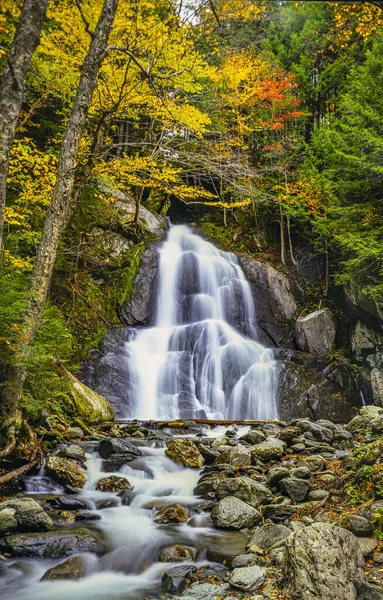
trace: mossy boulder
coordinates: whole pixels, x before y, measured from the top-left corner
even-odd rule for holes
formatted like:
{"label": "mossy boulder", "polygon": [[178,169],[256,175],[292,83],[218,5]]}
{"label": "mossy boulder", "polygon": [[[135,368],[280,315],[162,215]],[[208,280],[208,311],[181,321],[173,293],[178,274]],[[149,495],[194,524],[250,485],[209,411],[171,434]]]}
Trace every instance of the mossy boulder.
{"label": "mossy boulder", "polygon": [[0,503],[0,530],[5,533],[4,528],[7,523],[11,526],[14,521],[16,521],[16,527],[11,527],[8,531],[18,530],[21,531],[35,531],[48,530],[53,526],[53,522],[49,516],[44,511],[38,502],[31,498],[26,497],[24,498],[11,498]]}
{"label": "mossy boulder", "polygon": [[110,403],[102,396],[81,382],[60,364],[60,370],[66,378],[69,388],[69,392],[72,399],[76,416],[89,425],[93,425],[114,420],[114,412]]}
{"label": "mossy boulder", "polygon": [[173,438],[166,441],[167,448],[165,451],[166,455],[174,461],[187,467],[196,468],[201,467],[205,461],[197,446],[189,439],[185,438]]}
{"label": "mossy boulder", "polygon": [[58,565],[47,570],[41,579],[41,581],[66,580],[77,580],[85,576],[87,571],[87,565],[85,557],[81,556],[75,556],[67,559],[62,563]]}
{"label": "mossy boulder", "polygon": [[85,475],[84,471],[77,463],[70,459],[56,456],[51,456],[47,459],[46,466],[46,470],[54,479],[60,483],[78,488],[82,488],[85,483]]}
{"label": "mossy boulder", "polygon": [[101,479],[97,482],[96,486],[96,490],[107,492],[117,492],[128,489],[131,489],[131,485],[127,478],[123,477],[115,476],[109,476]]}
{"label": "mossy boulder", "polygon": [[181,505],[177,504],[172,504],[174,505],[167,506],[159,510],[154,519],[154,521],[160,524],[175,524],[182,523],[186,522],[189,517],[189,510],[185,507]]}
{"label": "mossy boulder", "polygon": [[0,539],[0,551],[9,553],[13,556],[22,557],[27,557],[62,558],[76,554],[88,552],[96,554],[101,554],[105,551],[105,547],[100,537],[98,532],[84,528],[73,529],[66,527],[62,527],[47,532],[37,533],[19,533]]}

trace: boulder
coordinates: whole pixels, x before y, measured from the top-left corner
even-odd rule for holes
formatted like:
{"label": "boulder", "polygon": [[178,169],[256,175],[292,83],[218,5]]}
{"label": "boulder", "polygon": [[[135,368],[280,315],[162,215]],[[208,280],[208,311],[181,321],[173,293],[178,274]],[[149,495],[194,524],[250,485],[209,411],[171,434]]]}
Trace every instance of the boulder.
{"label": "boulder", "polygon": [[68,371],[61,363],[59,366],[60,371],[64,376],[67,382],[70,395],[73,402],[73,412],[76,416],[87,424],[92,425],[114,420],[114,411],[109,401],[83,383]]}
{"label": "boulder", "polygon": [[287,538],[283,559],[282,568],[285,579],[285,585],[287,590],[295,600],[319,600],[357,600],[356,583],[365,581],[364,568],[364,560],[357,539],[348,531],[342,528],[325,523],[316,523],[298,531]]}
{"label": "boulder", "polygon": [[351,349],[357,362],[366,363],[371,368],[375,368],[380,369],[383,365],[382,361],[383,353],[383,336],[380,330],[370,328],[363,322],[359,320],[353,328],[351,336]]}
{"label": "boulder", "polygon": [[329,355],[335,342],[336,328],[335,320],[330,310],[326,308],[311,313],[305,316],[297,319],[295,327],[295,337],[298,349],[305,352],[309,352],[318,355]]}
{"label": "boulder", "polygon": [[262,484],[248,477],[237,477],[223,480],[217,485],[216,491],[216,495],[219,501],[228,496],[232,496],[238,498],[247,504],[255,508],[262,504],[270,502],[273,498],[272,494],[268,488]]}
{"label": "boulder", "polygon": [[188,467],[194,468],[201,467],[204,463],[204,459],[197,447],[189,438],[173,438],[166,441],[167,448],[165,451],[166,455],[174,461]]}
{"label": "boulder", "polygon": [[273,545],[278,543],[284,540],[290,536],[292,532],[289,528],[283,525],[271,523],[267,523],[256,530],[254,534],[249,541],[248,548],[251,553],[252,551],[252,546],[262,550],[269,550]]}
{"label": "boulder", "polygon": [[102,554],[105,549],[104,545],[97,532],[83,528],[79,529],[57,528],[47,532],[37,533],[19,533],[10,535],[0,540],[0,549],[4,552],[9,552],[12,556],[21,557],[25,557],[62,558],[76,554],[88,552],[96,554]]}
{"label": "boulder", "polygon": [[304,479],[300,479],[292,477],[288,477],[281,480],[280,484],[280,488],[282,492],[286,495],[294,502],[300,502],[304,501],[307,497],[310,490],[310,485],[308,481]]}
{"label": "boulder", "polygon": [[[28,532],[49,530],[53,526],[53,522],[49,516],[44,511],[38,502],[31,498],[26,497],[24,498],[11,498],[0,503],[0,520],[2,514],[6,515],[5,519],[9,522],[16,520],[18,530]],[[15,527],[7,530],[10,531],[16,529]],[[11,510],[13,514],[9,514]]]}
{"label": "boulder", "polygon": [[119,492],[127,489],[131,489],[131,485],[126,477],[112,476],[105,477],[99,480],[96,484],[95,489],[100,491],[107,492]]}
{"label": "boulder", "polygon": [[357,515],[348,515],[350,516],[345,516],[339,519],[336,524],[352,532],[355,536],[362,537],[368,537],[372,535],[374,531],[374,528],[370,522],[365,518],[361,516]]}
{"label": "boulder", "polygon": [[162,583],[161,587],[163,591],[169,592],[173,594],[182,592],[186,587],[186,580],[190,580],[193,574],[196,570],[196,566],[186,565],[182,565],[173,568],[165,572],[162,578]]}
{"label": "boulder", "polygon": [[239,589],[245,592],[253,592],[261,587],[265,580],[265,575],[266,571],[264,568],[257,566],[251,566],[247,567],[239,568],[235,568],[232,572],[230,580],[230,584],[234,587]]}
{"label": "boulder", "polygon": [[[209,539],[207,550],[207,559],[211,561],[221,563],[229,567],[234,565],[234,561],[236,557],[245,553],[249,537],[247,533],[240,531],[227,531],[223,530],[218,532],[218,535],[215,535]],[[235,565],[238,566],[246,566],[244,565]]]}
{"label": "boulder", "polygon": [[158,562],[178,562],[191,561],[195,559],[196,554],[196,550],[192,547],[176,544],[162,549],[158,557]]}
{"label": "boulder", "polygon": [[85,456],[85,450],[81,446],[72,444],[70,445],[65,447],[59,452],[59,456],[61,456],[75,460],[80,461],[82,461]]}
{"label": "boulder", "polygon": [[135,445],[128,441],[124,439],[114,438],[106,438],[102,440],[101,439],[98,450],[100,455],[103,459],[108,459],[116,454],[119,455],[126,455],[126,459],[125,462],[129,462],[129,460],[133,460],[138,457],[142,455],[141,450]]}
{"label": "boulder", "polygon": [[253,527],[260,520],[261,516],[258,510],[235,497],[229,496],[220,500],[212,512],[212,519],[215,526],[220,528],[229,529],[240,529]]}
{"label": "boulder", "polygon": [[206,499],[213,499],[217,496],[215,493],[218,485],[222,480],[222,476],[218,473],[213,473],[210,475],[204,476],[198,481],[197,485],[194,490],[194,493],[196,496],[200,496]]}
{"label": "boulder", "polygon": [[267,478],[267,482],[268,486],[272,488],[276,487],[283,478],[289,477],[290,473],[290,471],[287,467],[283,466],[277,466],[273,467],[269,470]]}
{"label": "boulder", "polygon": [[67,559],[58,565],[47,570],[41,579],[41,581],[66,580],[77,580],[86,576],[87,572],[87,562],[84,556],[75,556]]}
{"label": "boulder", "polygon": [[252,445],[258,444],[263,442],[267,440],[265,435],[261,430],[257,429],[251,429],[249,432],[242,436],[241,437],[239,441],[243,441],[247,442]]}
{"label": "boulder", "polygon": [[261,460],[267,462],[272,460],[276,460],[281,458],[286,448],[286,443],[281,440],[277,438],[268,438],[267,441],[251,446],[251,453],[252,461]]}
{"label": "boulder", "polygon": [[373,538],[365,537],[357,537],[359,544],[362,553],[365,558],[370,557],[376,549],[378,545],[378,540]]}
{"label": "boulder", "polygon": [[247,466],[251,465],[251,454],[249,448],[243,445],[239,444],[238,445],[223,453],[219,457],[214,464],[223,464],[221,463],[229,464],[235,466]]}
{"label": "boulder", "polygon": [[194,583],[183,592],[182,597],[183,600],[219,600],[227,595],[228,586],[224,585],[219,585],[208,583]]}
{"label": "boulder", "polygon": [[259,340],[269,346],[286,347],[291,346],[293,323],[298,311],[298,303],[297,298],[302,299],[302,292],[287,276],[270,265],[263,263],[248,256],[239,256],[240,264],[250,284],[257,311],[257,321]]}
{"label": "boulder", "polygon": [[371,372],[371,379],[372,393],[374,404],[380,407],[383,407],[383,370],[375,368]]}
{"label": "boulder", "polygon": [[48,456],[45,467],[49,475],[51,475],[54,479],[60,483],[78,488],[82,488],[85,483],[85,474],[83,469],[75,462],[73,460],[56,456]]}
{"label": "boulder", "polygon": [[179,504],[174,504],[165,507],[159,510],[154,518],[154,521],[159,524],[176,524],[183,523],[187,521],[189,517],[189,510],[185,507]]}

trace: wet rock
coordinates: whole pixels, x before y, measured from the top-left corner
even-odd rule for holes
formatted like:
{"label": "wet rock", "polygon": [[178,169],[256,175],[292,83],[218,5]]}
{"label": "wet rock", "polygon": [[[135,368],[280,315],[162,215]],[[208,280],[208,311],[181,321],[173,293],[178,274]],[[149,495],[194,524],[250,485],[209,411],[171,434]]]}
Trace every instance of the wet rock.
{"label": "wet rock", "polygon": [[245,554],[249,537],[248,534],[240,531],[223,531],[219,531],[219,535],[216,535],[209,539],[207,550],[207,559],[214,562],[218,562],[228,566],[229,567],[233,566],[234,561],[237,556]]}
{"label": "wet rock", "polygon": [[221,454],[214,464],[223,464],[221,463],[229,464],[235,466],[247,466],[251,465],[251,454],[249,448],[240,444]]}
{"label": "wet rock", "polygon": [[189,510],[185,507],[179,504],[174,504],[165,507],[159,510],[155,516],[154,521],[160,524],[174,524],[183,523],[187,521],[189,517]]}
{"label": "wet rock", "polygon": [[58,565],[47,570],[41,579],[41,581],[64,580],[77,580],[82,578],[86,576],[87,570],[87,566],[85,557],[80,556],[75,556],[69,558],[62,563]]}
{"label": "wet rock", "polygon": [[248,477],[234,477],[236,478],[225,479],[218,484],[216,490],[216,497],[220,500],[228,496],[233,496],[240,499],[247,504],[255,508],[262,504],[269,503],[272,499],[272,494],[268,488],[260,483]]}
{"label": "wet rock", "polygon": [[240,438],[240,442],[243,441],[247,442],[252,445],[260,444],[261,443],[267,440],[265,435],[261,430],[257,429],[251,429],[251,430]]}
{"label": "wet rock", "polygon": [[132,500],[134,493],[132,489],[128,488],[123,490],[117,494],[121,499],[121,504],[124,506],[129,506]]}
{"label": "wet rock", "polygon": [[248,550],[252,553],[252,547],[255,546],[259,549],[263,550],[267,550],[276,544],[284,540],[291,535],[292,531],[286,526],[272,523],[267,523],[255,531],[254,535],[251,538],[248,545]]}
{"label": "wet rock", "polygon": [[57,528],[50,531],[41,533],[21,533],[10,535],[0,540],[0,549],[4,552],[9,552],[12,556],[21,557],[28,557],[61,558],[75,554],[88,552],[98,554],[102,554],[105,548],[97,533],[84,528],[79,529]]}
{"label": "wet rock", "polygon": [[167,448],[165,452],[167,456],[176,462],[191,468],[201,467],[204,463],[204,459],[197,446],[188,438],[174,438],[166,441]]}
{"label": "wet rock", "polygon": [[202,478],[201,478],[194,489],[194,493],[196,496],[200,496],[207,499],[215,499],[216,495],[215,493],[218,485],[222,480],[222,476],[218,473],[214,473],[210,475]]}
{"label": "wet rock", "polygon": [[80,461],[85,457],[85,453],[84,449],[80,446],[76,445],[69,445],[71,446],[67,446],[61,450],[60,449],[59,455],[68,458],[75,460]]}
{"label": "wet rock", "polygon": [[351,533],[344,529],[323,523],[315,523],[314,525],[306,527],[287,538],[282,567],[287,590],[295,600],[341,600],[347,600],[356,599],[355,583],[365,581],[364,560],[357,540]]}
{"label": "wet rock", "polygon": [[123,477],[115,476],[110,476],[100,479],[96,484],[95,489],[100,491],[107,492],[118,492],[127,489],[131,489],[131,485],[127,478]]}
{"label": "wet rock", "polygon": [[222,499],[212,511],[212,519],[215,526],[220,528],[235,529],[240,529],[253,527],[260,519],[260,512],[236,497],[229,496]]}
{"label": "wet rock", "polygon": [[205,463],[209,465],[213,463],[220,455],[218,451],[211,448],[204,444],[199,444],[198,448],[204,459]]}
{"label": "wet rock", "polygon": [[9,523],[10,511],[14,511],[12,516],[17,522],[17,529],[20,531],[27,531],[31,532],[35,531],[48,530],[53,526],[53,522],[49,516],[44,511],[38,502],[31,498],[24,497],[26,498],[12,498],[0,503],[0,512],[6,510],[5,518]]}
{"label": "wet rock", "polygon": [[16,513],[15,509],[10,508],[0,509],[0,535],[14,531],[18,528],[18,523],[15,517],[15,513]]}
{"label": "wet rock", "polygon": [[[75,416],[85,422],[91,425],[102,423],[108,421],[112,421],[114,417],[114,411],[108,400],[80,381],[73,375],[62,365],[58,366],[66,379],[68,384],[69,392],[72,398],[75,409]],[[67,429],[67,435],[69,439],[81,439],[84,435],[83,431],[78,427]]]}
{"label": "wet rock", "polygon": [[85,483],[85,474],[82,468],[75,462],[73,460],[56,456],[49,456],[46,462],[46,470],[54,479],[60,483],[78,488],[82,488]]}
{"label": "wet rock", "polygon": [[370,556],[374,552],[378,545],[378,540],[377,540],[373,538],[362,537],[358,537],[357,539],[362,553],[365,558]]}
{"label": "wet rock", "polygon": [[100,441],[99,448],[99,453],[102,459],[109,459],[113,455],[118,454],[116,455],[125,454],[128,456],[126,462],[129,462],[131,456],[136,458],[143,455],[142,454],[141,450],[136,446],[130,442],[125,439],[115,438],[109,438],[104,439]]}
{"label": "wet rock", "polygon": [[86,522],[92,521],[101,520],[101,516],[99,513],[86,510],[80,510],[76,513],[75,517],[75,521],[79,522],[88,521]]}
{"label": "wet rock", "polygon": [[196,554],[196,550],[192,547],[180,545],[176,544],[162,549],[158,557],[158,562],[176,562],[191,561],[195,559]]}
{"label": "wet rock", "polygon": [[298,318],[295,327],[295,337],[298,349],[305,352],[313,353],[319,355],[329,355],[332,347],[335,343],[336,327],[335,320],[331,312],[327,308],[318,310],[303,317]]}
{"label": "wet rock", "polygon": [[235,568],[233,571],[230,580],[231,585],[246,592],[253,592],[261,587],[265,580],[265,575],[266,571],[264,568],[257,566],[249,566],[251,567]]}
{"label": "wet rock", "polygon": [[294,502],[300,502],[304,501],[307,497],[310,490],[310,485],[308,481],[301,479],[290,477],[281,480],[280,484],[280,488],[282,492],[286,495]]}
{"label": "wet rock", "polygon": [[271,504],[269,505],[265,505],[261,507],[262,514],[265,519],[269,519],[274,522],[280,522],[284,521],[292,516],[296,511],[297,507],[286,504]]}
{"label": "wet rock", "polygon": [[102,470],[107,473],[119,471],[121,467],[137,459],[137,456],[126,452],[127,453],[113,454],[107,459],[102,462]]}
{"label": "wet rock", "polygon": [[188,565],[183,565],[181,566],[175,567],[165,572],[162,578],[162,584],[161,586],[164,591],[172,593],[179,593],[186,589],[186,580],[189,579],[190,580],[193,574],[196,570],[196,567]]}
{"label": "wet rock", "polygon": [[352,532],[355,536],[362,537],[368,537],[373,534],[374,528],[370,522],[366,519],[360,516],[356,515],[351,515],[340,518],[336,523],[337,525],[346,529]]}
{"label": "wet rock", "polygon": [[261,460],[265,462],[281,458],[286,448],[286,444],[281,440],[277,438],[269,438],[268,440],[259,444],[253,445],[251,448],[251,455],[253,464],[257,460]]}
{"label": "wet rock", "polygon": [[89,508],[88,504],[86,501],[76,498],[69,497],[65,496],[58,496],[50,502],[52,506],[57,507],[63,510],[67,510],[72,511]]}

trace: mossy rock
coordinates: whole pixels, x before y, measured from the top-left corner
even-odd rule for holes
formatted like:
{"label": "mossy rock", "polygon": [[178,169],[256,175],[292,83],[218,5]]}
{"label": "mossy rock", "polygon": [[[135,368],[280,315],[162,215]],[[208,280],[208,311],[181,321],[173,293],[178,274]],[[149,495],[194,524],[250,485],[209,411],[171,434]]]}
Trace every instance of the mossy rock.
{"label": "mossy rock", "polygon": [[202,466],[205,461],[197,446],[189,439],[185,438],[174,438],[166,441],[167,448],[165,451],[166,455],[174,461],[183,465],[186,467],[197,468]]}
{"label": "mossy rock", "polygon": [[46,465],[46,469],[51,476],[57,481],[65,485],[68,485],[79,488],[83,487],[85,483],[85,475],[83,469],[76,463],[72,460],[56,456],[50,456],[47,460]]}
{"label": "mossy rock", "polygon": [[81,382],[64,367],[60,364],[60,369],[66,378],[69,385],[69,392],[73,402],[77,417],[86,423],[93,425],[114,420],[114,412],[112,407],[108,401],[102,396]]}
{"label": "mossy rock", "polygon": [[118,492],[127,489],[131,489],[131,486],[127,478],[123,477],[115,476],[108,476],[110,477],[105,477],[99,480],[96,485],[96,490],[107,492]]}

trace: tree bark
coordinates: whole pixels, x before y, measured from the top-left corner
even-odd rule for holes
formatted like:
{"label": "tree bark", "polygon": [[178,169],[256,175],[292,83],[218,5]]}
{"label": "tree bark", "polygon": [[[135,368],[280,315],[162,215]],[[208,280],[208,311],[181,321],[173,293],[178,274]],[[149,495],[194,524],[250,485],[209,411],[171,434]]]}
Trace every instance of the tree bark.
{"label": "tree bark", "polygon": [[297,267],[297,262],[295,259],[293,249],[291,234],[290,218],[288,215],[286,219],[287,221],[287,225],[288,237],[290,256],[291,260],[295,267],[296,265]]}
{"label": "tree bark", "polygon": [[281,204],[280,207],[280,239],[281,257],[281,261],[284,266],[286,263],[286,252],[285,231],[285,223],[284,216]]}
{"label": "tree bark", "polygon": [[40,40],[41,30],[47,6],[47,0],[24,0],[21,16],[0,82],[0,249],[3,242],[4,215],[6,199],[6,185],[9,163],[9,157],[15,134],[24,95],[26,77],[32,55]]}
{"label": "tree bark", "polygon": [[3,414],[11,414],[17,409],[21,396],[27,370],[27,364],[31,347],[40,323],[42,313],[47,297],[50,285],[59,242],[75,204],[74,186],[80,140],[86,126],[89,108],[97,85],[97,75],[106,52],[108,39],[117,8],[118,0],[104,0],[103,8],[93,35],[89,50],[81,69],[81,77],[61,148],[56,181],[51,204],[48,209],[41,240],[37,253],[31,278],[28,303],[22,326],[21,339],[17,347],[14,365],[10,369],[4,389],[2,410]]}

